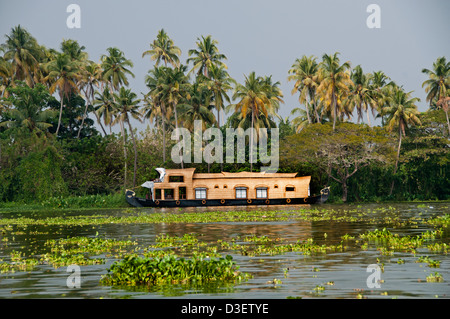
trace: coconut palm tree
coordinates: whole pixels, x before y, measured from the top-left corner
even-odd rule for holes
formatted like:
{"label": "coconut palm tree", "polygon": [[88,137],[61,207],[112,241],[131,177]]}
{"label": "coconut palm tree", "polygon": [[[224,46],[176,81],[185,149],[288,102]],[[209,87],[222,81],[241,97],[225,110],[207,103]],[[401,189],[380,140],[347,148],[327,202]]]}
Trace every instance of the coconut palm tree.
{"label": "coconut palm tree", "polygon": [[[300,93],[299,98],[299,103],[305,105],[306,115],[308,123],[320,122],[320,118],[315,103],[315,96],[317,88],[319,84],[318,79],[318,64],[316,61],[316,57],[312,56],[308,57],[304,55],[301,59],[296,59],[289,72],[288,81],[295,81],[291,94],[293,95],[298,92]],[[312,108],[315,118],[315,122],[310,112]],[[306,106],[308,104],[313,107]]]}
{"label": "coconut palm tree", "polygon": [[[188,67],[181,65],[179,67],[173,68],[164,68],[162,78],[158,90],[157,97],[161,100],[165,107],[171,108],[174,114],[175,120],[175,129],[178,130],[179,121],[178,116],[177,107],[180,101],[186,98],[189,98],[189,94],[190,84],[187,77],[185,73]],[[182,160],[180,160],[181,168],[185,168]]]}
{"label": "coconut palm tree", "polygon": [[5,97],[3,98],[7,98],[9,95],[7,88],[15,86],[13,77],[14,73],[14,69],[12,63],[0,57],[0,98]]}
{"label": "coconut palm tree", "polygon": [[433,64],[433,69],[431,70],[424,68],[421,72],[428,75],[429,79],[423,82],[422,87],[425,86],[425,90],[427,94],[426,100],[430,103],[430,107],[432,107],[434,101],[437,107],[441,106],[445,113],[448,127],[449,134],[450,136],[450,125],[448,113],[449,108],[450,84],[450,60],[448,63],[445,57],[440,57]]}
{"label": "coconut palm tree", "polygon": [[5,36],[7,39],[5,43],[1,45],[4,52],[4,59],[11,62],[13,69],[13,80],[23,80],[31,87],[35,85],[34,72],[39,68],[39,60],[42,53],[36,39],[26,30],[19,25],[12,28],[10,34]]}
{"label": "coconut palm tree", "polygon": [[192,49],[188,51],[189,58],[187,59],[187,63],[193,62],[193,67],[189,73],[198,70],[198,75],[202,74],[206,77],[210,78],[209,73],[210,68],[213,64],[224,67],[226,70],[227,66],[221,61],[227,59],[225,55],[219,53],[217,46],[218,42],[212,39],[211,35],[209,35],[205,38],[203,35],[201,38],[197,38],[197,49]]}
{"label": "coconut palm tree", "polygon": [[229,75],[223,66],[214,64],[212,64],[209,70],[209,74],[210,78],[205,81],[208,88],[211,92],[214,105],[217,112],[217,127],[220,127],[220,113],[224,108],[224,101],[230,103],[230,98],[227,93],[232,89],[232,84],[234,81]]}
{"label": "coconut palm tree", "polygon": [[112,90],[118,91],[121,85],[129,86],[127,75],[131,75],[134,79],[134,75],[128,68],[134,66],[131,60],[126,59],[122,51],[115,47],[111,47],[107,49],[109,55],[102,55],[101,58],[102,78],[105,82],[109,84],[112,94]]}
{"label": "coconut palm tree", "polygon": [[165,73],[168,69],[165,67],[159,67],[155,66],[154,69],[150,70],[147,75],[145,79],[146,85],[148,87],[149,91],[144,99],[149,103],[144,107],[143,112],[143,117],[152,120],[156,116],[160,116],[162,126],[163,140],[163,162],[167,161],[166,160],[166,127],[167,121],[171,114],[171,110],[167,106],[166,102],[163,97],[162,86],[164,82]]}
{"label": "coconut palm tree", "polygon": [[58,87],[60,98],[60,110],[58,124],[56,132],[57,137],[60,128],[62,115],[64,97],[69,98],[71,93],[78,93],[78,89],[76,81],[80,77],[79,72],[79,67],[77,63],[71,60],[69,56],[63,53],[58,55],[57,55],[55,60],[49,62],[44,68],[49,72],[45,79],[47,81],[51,81],[52,84],[50,86],[49,91],[52,95]]}
{"label": "coconut palm tree", "polygon": [[180,118],[183,122],[183,126],[192,132],[193,132],[194,128],[194,121],[198,120],[202,120],[202,130],[204,130],[208,127],[213,125],[217,122],[214,116],[210,109],[214,107],[211,103],[211,92],[207,86],[203,83],[195,82],[190,88],[189,94],[190,98],[185,100],[184,103],[177,105],[180,112]]}
{"label": "coconut palm tree", "polygon": [[359,124],[363,117],[363,111],[365,111],[367,115],[367,122],[370,127],[371,125],[369,113],[369,110],[372,109],[372,112],[376,108],[376,104],[373,97],[371,86],[372,75],[364,73],[360,65],[358,65],[352,70],[350,78],[352,82],[349,86],[350,91],[348,96],[346,102],[351,104],[352,108],[356,108],[357,112],[357,123]]}
{"label": "coconut palm tree", "polygon": [[156,61],[156,65],[157,67],[162,59],[166,67],[169,62],[173,67],[177,67],[179,64],[179,57],[181,54],[181,50],[176,46],[175,46],[173,41],[167,34],[164,29],[158,30],[157,38],[150,45],[150,50],[143,52],[142,57],[150,55],[151,60]]}
{"label": "coconut palm tree", "polygon": [[[95,98],[94,95],[96,87],[97,89],[100,85],[101,75],[102,70],[99,64],[92,61],[86,61],[81,68],[81,78],[79,82],[79,88],[83,91],[86,101],[86,105],[83,117],[82,122],[79,129],[77,138],[79,138],[82,129],[84,124],[85,119],[87,116],[87,112],[89,105],[92,105]],[[107,134],[96,111],[94,114],[103,132],[106,137]]]}
{"label": "coconut palm tree", "polygon": [[256,118],[257,118],[261,112],[267,119],[268,115],[268,109],[272,108],[272,104],[267,95],[267,88],[264,86],[262,78],[256,76],[255,72],[251,72],[249,76],[245,76],[245,81],[244,85],[240,84],[236,84],[233,100],[238,100],[238,103],[234,104],[235,112],[241,113],[242,119],[246,118],[247,114],[251,113],[251,122],[250,151],[250,159],[251,169],[252,171],[253,157],[253,146],[255,139],[253,132],[254,131]]}
{"label": "coconut palm tree", "polygon": [[114,113],[114,101],[113,97],[109,88],[104,87],[102,93],[95,91],[94,95],[93,104],[96,114],[99,119],[103,117],[103,123],[109,126],[111,132],[111,127],[113,119]]}
{"label": "coconut palm tree", "polygon": [[[141,114],[139,110],[139,104],[141,100],[137,99],[137,95],[129,89],[125,89],[124,87],[121,87],[119,93],[120,94],[115,94],[115,98],[116,102],[114,112],[115,117],[112,122],[112,126],[119,122],[122,127],[126,122],[129,128],[133,143],[134,151],[134,166],[133,183],[133,187],[137,186],[136,185],[137,155],[137,150],[136,141],[132,127],[130,121],[130,116],[139,121],[141,121]],[[126,174],[124,182],[126,188]],[[126,148],[126,144],[124,142],[124,149]],[[125,166],[127,159],[125,156]],[[126,150],[124,153],[126,154]]]}
{"label": "coconut palm tree", "polygon": [[[406,136],[406,130],[409,125],[421,124],[419,117],[418,118],[419,112],[417,108],[416,102],[420,101],[420,99],[411,97],[411,92],[406,93],[403,89],[393,84],[388,99],[388,106],[382,108],[382,113],[387,115],[387,128],[390,132],[398,128],[399,140],[396,161],[394,171],[394,175],[396,174],[399,160],[402,140],[402,136]],[[391,195],[394,187],[394,182],[393,180],[389,195]]]}
{"label": "coconut palm tree", "polygon": [[332,55],[323,54],[319,69],[319,80],[320,84],[317,88],[317,92],[322,100],[328,105],[331,112],[331,116],[333,119],[333,130],[335,130],[336,120],[339,115],[338,98],[341,102],[348,94],[351,83],[350,75],[348,71],[350,67],[350,62],[345,62],[340,65],[339,52],[337,52]]}

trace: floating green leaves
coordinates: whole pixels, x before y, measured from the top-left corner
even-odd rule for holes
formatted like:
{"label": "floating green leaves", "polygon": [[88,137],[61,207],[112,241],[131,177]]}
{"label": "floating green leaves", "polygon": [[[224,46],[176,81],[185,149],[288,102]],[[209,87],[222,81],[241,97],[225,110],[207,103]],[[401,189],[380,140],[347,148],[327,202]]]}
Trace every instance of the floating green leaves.
{"label": "floating green leaves", "polygon": [[247,280],[251,275],[237,271],[240,268],[232,261],[232,257],[228,255],[224,258],[213,258],[209,259],[197,258],[179,258],[174,255],[167,255],[161,258],[142,258],[134,254],[125,257],[122,261],[114,263],[108,270],[108,273],[101,280],[102,283],[109,285],[148,285],[179,284],[216,282],[237,281]]}

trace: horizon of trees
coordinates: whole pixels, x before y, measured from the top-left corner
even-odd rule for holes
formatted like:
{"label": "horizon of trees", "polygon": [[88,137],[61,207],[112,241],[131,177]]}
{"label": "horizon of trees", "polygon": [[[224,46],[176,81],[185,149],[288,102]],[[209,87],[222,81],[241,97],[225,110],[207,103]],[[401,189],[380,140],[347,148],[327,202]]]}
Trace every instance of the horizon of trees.
{"label": "horizon of trees", "polygon": [[[430,69],[420,70],[429,77],[423,84],[430,110],[420,113],[417,108],[418,99],[394,82],[382,70],[366,74],[359,64],[352,68],[350,61],[341,62],[339,53],[325,54],[320,58],[305,55],[296,59],[287,73],[287,79],[293,83],[292,95],[299,95],[299,106],[292,110],[293,119],[283,119],[277,114],[284,103],[279,81],[253,72],[245,76],[244,83],[237,83],[229,74],[225,62],[228,58],[218,50],[218,42],[209,35],[197,38],[196,47],[190,50],[185,65],[180,61],[181,51],[163,29],[159,30],[149,49],[141,54],[155,63],[144,80],[148,91],[140,97],[129,87],[133,64],[117,47],[108,47],[98,62],[91,61],[85,47],[74,40],[63,40],[59,49],[44,47],[26,30],[19,25],[12,28],[4,43],[0,45],[0,166],[3,184],[0,189],[0,201],[26,197],[16,195],[31,187],[26,181],[27,175],[21,174],[22,164],[39,158],[41,167],[49,157],[58,164],[43,166],[32,189],[39,193],[38,188],[51,184],[58,185],[60,194],[83,193],[83,187],[88,187],[85,193],[119,190],[118,183],[123,188],[139,186],[143,175],[148,179],[153,174],[149,168],[162,165],[171,166],[167,158],[167,148],[173,144],[169,137],[172,130],[182,126],[192,131],[194,120],[202,120],[203,127],[280,128],[282,140],[292,135],[298,138],[323,131],[322,125],[332,127],[324,136],[331,140],[340,134],[341,139],[347,139],[341,129],[347,128],[348,143],[342,143],[341,151],[360,145],[353,155],[366,148],[366,140],[350,143],[351,137],[364,135],[365,125],[373,132],[370,116],[381,119],[381,130],[376,129],[382,150],[388,143],[381,135],[397,142],[397,146],[390,145],[396,156],[374,156],[355,171],[336,177],[339,169],[331,164],[331,151],[318,157],[318,150],[311,152],[300,143],[295,153],[289,152],[290,162],[285,165],[292,168],[306,162],[314,163],[328,179],[326,185],[332,180],[342,187],[342,200],[347,201],[352,178],[377,165],[390,172],[386,198],[409,197],[394,190],[401,187],[402,180],[399,176],[405,167],[404,157],[412,139],[419,139],[415,149],[427,149],[434,157],[443,189],[430,197],[443,198],[450,193],[445,177],[448,171],[450,124],[448,114],[450,102],[450,64],[445,57],[438,57]],[[97,181],[109,180],[109,186],[87,180],[89,174],[84,172],[83,182],[95,186],[77,186],[75,178],[83,170],[74,158],[77,153],[80,161],[89,159],[90,169],[95,160],[86,151],[105,157],[97,149],[110,150],[110,156],[98,171]],[[200,165],[199,169],[216,170],[232,170],[255,169],[251,160],[249,165]],[[131,126],[130,118],[145,123],[153,124],[153,128],[139,133]],[[325,139],[318,138],[316,146],[328,145]],[[149,157],[144,161],[142,152],[149,146]],[[120,134],[112,134],[112,127],[119,124]],[[250,149],[247,155],[250,161],[256,150]],[[133,167],[133,178],[129,178],[128,165]],[[230,114],[226,121],[219,116],[223,112]],[[356,117],[356,127],[343,125],[351,122]],[[323,165],[323,158],[330,160],[327,165]],[[50,179],[45,178],[46,172],[50,174]],[[94,126],[96,121],[101,133]],[[303,151],[309,158],[302,156]]]}

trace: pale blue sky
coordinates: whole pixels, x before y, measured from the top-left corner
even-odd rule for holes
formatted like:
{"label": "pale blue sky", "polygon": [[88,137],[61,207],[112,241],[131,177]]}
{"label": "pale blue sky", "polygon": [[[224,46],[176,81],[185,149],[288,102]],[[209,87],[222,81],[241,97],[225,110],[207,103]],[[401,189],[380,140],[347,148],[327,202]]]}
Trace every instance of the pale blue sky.
{"label": "pale blue sky", "polygon": [[[166,1],[120,0],[18,0],[10,1],[0,0],[0,43],[4,41],[11,28],[19,24],[26,28],[43,45],[59,49],[62,39],[74,39],[86,47],[90,59],[98,61],[101,54],[106,53],[106,47],[117,46],[134,64],[135,79],[130,79],[130,86],[136,93],[145,92],[144,77],[153,64],[148,57],[142,58],[142,52],[148,49],[159,29],[164,28],[182,52],[181,62],[185,63],[188,50],[194,48],[197,37],[210,34],[219,42],[218,49],[228,57],[227,65],[231,76],[241,83],[245,75],[254,70],[258,75],[271,75],[276,82],[280,80],[285,102],[279,113],[285,118],[298,103],[298,95],[291,96],[292,83],[287,81],[288,71],[296,58],[306,55],[316,55],[319,61],[324,53],[340,52],[341,61],[350,61],[353,67],[360,64],[365,72],[381,70],[421,100],[419,110],[426,111],[425,93],[421,86],[426,77],[420,70],[425,67],[430,68],[437,57],[446,56],[450,60],[449,21],[450,1],[444,0],[419,1],[415,0],[322,0],[316,1],[294,0],[234,0],[228,1],[206,0],[172,0]],[[81,7],[81,29],[69,29],[66,25],[67,14],[66,9],[73,2]],[[369,29],[366,25],[367,14],[366,9],[373,2],[381,7],[381,29]]]}

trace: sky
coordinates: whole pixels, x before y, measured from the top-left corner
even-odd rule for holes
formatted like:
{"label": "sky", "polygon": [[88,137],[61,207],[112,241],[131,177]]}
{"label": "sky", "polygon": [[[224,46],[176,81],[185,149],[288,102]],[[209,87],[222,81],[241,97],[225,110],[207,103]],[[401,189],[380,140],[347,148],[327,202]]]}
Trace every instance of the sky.
{"label": "sky", "polygon": [[[39,42],[47,47],[59,49],[63,39],[73,39],[85,46],[91,60],[98,62],[108,47],[118,47],[134,64],[132,71],[136,78],[130,78],[130,88],[139,95],[147,92],[144,81],[147,72],[155,63],[147,56],[142,59],[142,53],[148,49],[162,27],[182,51],[181,62],[185,64],[188,50],[196,48],[197,37],[210,35],[217,41],[220,52],[226,55],[229,75],[242,84],[246,75],[253,71],[260,76],[272,76],[273,81],[279,81],[285,103],[280,106],[279,114],[284,118],[289,117],[292,109],[299,106],[298,95],[290,94],[294,83],[287,80],[289,70],[296,59],[304,55],[315,55],[320,62],[323,54],[340,53],[341,62],[350,61],[352,67],[360,65],[365,73],[381,70],[405,90],[422,100],[418,103],[420,112],[427,109],[426,94],[421,84],[428,78],[420,72],[424,68],[431,68],[438,57],[445,56],[450,60],[450,0],[318,0],[314,1],[298,0],[167,0],[163,1],[143,0],[0,0],[0,43],[4,42],[11,29],[19,24],[27,29]],[[68,28],[67,19],[72,13],[66,10],[70,4],[77,4],[80,9],[80,28]],[[368,28],[367,19],[374,12],[366,12],[369,4],[377,4],[380,10],[380,28]],[[137,126],[143,128],[149,123]]]}

